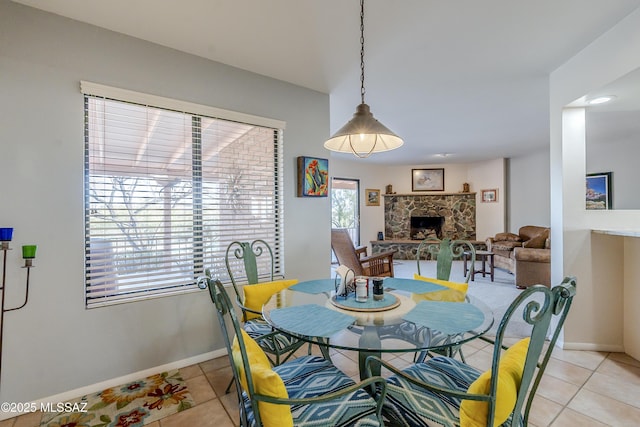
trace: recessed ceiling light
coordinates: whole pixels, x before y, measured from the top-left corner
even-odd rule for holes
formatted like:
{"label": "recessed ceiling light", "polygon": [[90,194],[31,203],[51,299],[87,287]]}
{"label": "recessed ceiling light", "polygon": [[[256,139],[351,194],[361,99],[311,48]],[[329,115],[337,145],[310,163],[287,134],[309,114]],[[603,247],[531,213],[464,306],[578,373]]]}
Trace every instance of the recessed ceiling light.
{"label": "recessed ceiling light", "polygon": [[587,103],[589,105],[597,105],[605,103],[612,101],[612,100],[616,97],[612,95],[608,95],[606,96],[602,96],[588,100]]}

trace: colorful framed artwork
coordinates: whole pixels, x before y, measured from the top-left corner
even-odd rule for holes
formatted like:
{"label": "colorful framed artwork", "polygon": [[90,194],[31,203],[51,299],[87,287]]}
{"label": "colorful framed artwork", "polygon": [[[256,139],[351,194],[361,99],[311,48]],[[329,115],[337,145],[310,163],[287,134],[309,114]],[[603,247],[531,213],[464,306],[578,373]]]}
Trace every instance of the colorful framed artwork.
{"label": "colorful framed artwork", "polygon": [[444,191],[444,168],[438,169],[412,169],[412,191]]}
{"label": "colorful framed artwork", "polygon": [[297,170],[298,174],[297,197],[328,197],[328,159],[301,156],[297,158]]}
{"label": "colorful framed artwork", "polygon": [[379,189],[367,189],[365,190],[366,200],[366,206],[380,206],[380,196],[381,190]]}
{"label": "colorful framed artwork", "polygon": [[587,210],[603,210],[612,209],[612,172],[603,172],[599,173],[595,173],[587,174],[586,179],[586,192],[585,201]]}
{"label": "colorful framed artwork", "polygon": [[497,198],[498,190],[496,189],[484,189],[486,190],[481,190],[481,202],[497,202]]}

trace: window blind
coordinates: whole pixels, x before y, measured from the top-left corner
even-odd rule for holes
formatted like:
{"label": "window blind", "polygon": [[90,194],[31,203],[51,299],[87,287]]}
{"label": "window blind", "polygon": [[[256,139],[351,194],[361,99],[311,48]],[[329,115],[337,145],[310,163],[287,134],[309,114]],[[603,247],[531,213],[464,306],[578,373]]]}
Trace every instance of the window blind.
{"label": "window blind", "polygon": [[[196,279],[207,267],[224,282],[229,280],[224,261],[225,248],[233,241],[265,240],[274,250],[276,276],[283,276],[282,249],[282,130],[133,102],[127,99],[117,99],[85,93],[85,287],[87,308],[197,290]],[[242,276],[242,265],[233,262],[232,267]]]}

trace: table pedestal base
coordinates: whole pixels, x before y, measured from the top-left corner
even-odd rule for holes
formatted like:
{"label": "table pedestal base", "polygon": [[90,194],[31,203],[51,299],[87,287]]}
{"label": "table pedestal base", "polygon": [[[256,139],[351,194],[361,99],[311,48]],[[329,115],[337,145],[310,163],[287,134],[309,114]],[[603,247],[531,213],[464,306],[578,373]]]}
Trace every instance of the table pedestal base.
{"label": "table pedestal base", "polygon": [[[359,340],[359,346],[362,350],[359,351],[359,361],[360,379],[363,380],[367,378],[366,367],[366,361],[367,357],[372,355],[374,356],[381,357],[381,351],[374,351],[366,350],[364,349],[377,348],[381,348],[381,341],[376,327],[372,326],[365,326]],[[381,372],[381,365],[378,363],[371,363],[371,369],[372,375],[379,376]]]}

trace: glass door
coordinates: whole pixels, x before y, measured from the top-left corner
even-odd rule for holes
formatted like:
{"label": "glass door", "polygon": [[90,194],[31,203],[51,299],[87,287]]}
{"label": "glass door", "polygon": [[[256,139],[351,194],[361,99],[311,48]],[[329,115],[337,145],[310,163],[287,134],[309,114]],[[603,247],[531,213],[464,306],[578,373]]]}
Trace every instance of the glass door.
{"label": "glass door", "polygon": [[351,238],[355,246],[360,246],[359,219],[360,215],[359,208],[359,180],[355,179],[333,178],[331,188],[332,224],[332,228],[343,228],[348,230]]}

